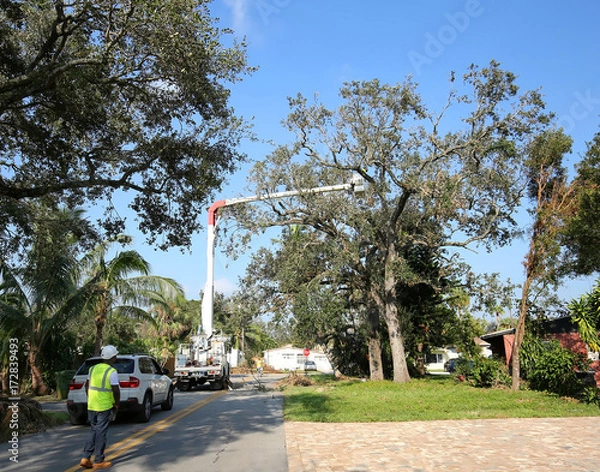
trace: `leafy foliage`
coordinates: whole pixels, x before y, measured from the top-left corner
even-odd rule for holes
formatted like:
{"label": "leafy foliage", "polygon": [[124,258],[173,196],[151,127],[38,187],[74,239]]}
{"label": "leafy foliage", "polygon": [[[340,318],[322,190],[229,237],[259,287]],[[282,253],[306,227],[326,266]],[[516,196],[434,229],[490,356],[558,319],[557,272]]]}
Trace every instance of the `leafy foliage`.
{"label": "leafy foliage", "polygon": [[185,300],[183,296],[171,299],[168,303],[158,304],[154,305],[150,310],[153,317],[153,322],[143,322],[141,337],[147,344],[146,350],[150,352],[159,360],[166,360],[170,355],[174,355],[182,342],[185,342],[189,335],[195,333],[194,329],[197,325],[200,318],[200,302],[197,300]]}
{"label": "leafy foliage", "polygon": [[[115,241],[107,241],[98,245],[81,259],[80,266],[82,278],[78,281],[81,285],[78,290],[80,299],[84,300],[83,312],[92,318],[96,327],[95,354],[99,355],[103,343],[103,329],[110,316],[118,315],[134,319],[154,321],[149,310],[152,306],[169,306],[171,301],[183,295],[183,291],[179,284],[172,279],[151,275],[149,264],[137,251],[127,250],[118,252],[108,260],[109,249]],[[117,240],[124,244],[130,243],[130,238],[122,236]]]}
{"label": "leafy foliage", "polygon": [[[53,425],[52,419],[44,412],[40,403],[27,396],[19,400],[19,407],[18,411],[19,423],[19,436],[27,434],[45,431]],[[12,434],[14,430],[10,427],[14,411],[11,407],[13,401],[9,400],[10,397],[0,395],[0,443],[5,443],[14,436]]]}
{"label": "leafy foliage", "polygon": [[538,339],[528,338],[523,344],[523,369],[530,387],[535,390],[546,391],[562,395],[574,396],[583,389],[582,383],[577,376],[576,371],[587,371],[588,363],[578,355],[567,349],[563,348],[557,340],[543,341]]}
{"label": "leafy foliage", "polygon": [[[20,266],[12,266],[5,261],[0,261],[0,331],[21,341],[31,377],[31,389],[34,394],[46,394],[54,381],[54,369],[62,371],[76,356],[75,347],[80,341],[74,337],[82,333],[70,331],[83,317],[96,326],[95,354],[99,353],[102,342],[102,331],[109,315],[117,315],[130,319],[151,318],[146,310],[150,303],[163,304],[168,297],[182,293],[180,288],[173,280],[148,275],[148,264],[134,251],[119,252],[110,260],[106,258],[109,242],[99,245],[79,259],[78,234],[71,231],[82,217],[81,210],[48,211],[47,218],[36,225],[33,245]],[[129,349],[133,339],[120,333],[115,340],[117,344],[129,341]],[[2,366],[6,365],[6,347],[3,342],[3,356]],[[136,277],[129,276],[137,271],[142,271],[143,275]]]}
{"label": "leafy foliage", "polygon": [[474,360],[471,376],[472,382],[474,386],[483,388],[496,387],[505,387],[510,385],[511,378],[507,368],[500,359],[486,358],[480,357],[475,359]]}
{"label": "leafy foliage", "polygon": [[[139,229],[160,246],[189,245],[191,234],[200,227],[197,218],[203,211],[212,191],[218,188],[243,156],[235,149],[246,128],[228,106],[229,91],[225,86],[253,70],[246,65],[245,44],[233,42],[230,47],[223,45],[231,31],[220,29],[210,14],[207,0],[174,0],[167,2],[140,0],[74,0],[0,1],[0,173],[0,213],[17,232],[14,239],[18,238],[27,224],[27,199],[47,199],[75,207],[87,202],[109,201],[118,189],[135,193],[130,207],[139,215]],[[112,236],[122,231],[124,221],[109,203],[103,219],[104,228]]]}
{"label": "leafy foliage", "polygon": [[587,343],[593,351],[600,352],[600,281],[598,281],[594,287],[591,293],[582,295],[579,300],[572,300],[568,306],[569,309],[577,326],[583,341]]}
{"label": "leafy foliage", "polygon": [[78,315],[83,306],[81,299],[76,297],[78,267],[76,245],[76,238],[71,230],[73,226],[70,222],[81,219],[81,212],[76,210],[62,210],[49,213],[47,219],[36,225],[33,245],[26,259],[18,266],[13,266],[4,260],[0,260],[0,331],[20,340],[23,348],[27,345],[27,362],[31,378],[31,388],[35,394],[47,394],[48,387],[44,380],[41,359],[48,343],[65,332],[67,321]]}
{"label": "leafy foliage", "polygon": [[[282,189],[297,191],[295,198],[265,199],[264,205],[239,206],[234,212],[239,223],[256,232],[266,227],[296,225],[310,228],[320,236],[312,238],[344,255],[320,264],[336,260],[330,266],[350,291],[348,296],[360,301],[367,311],[375,309],[379,319],[387,328],[395,382],[409,381],[406,350],[407,318],[413,310],[401,308],[402,291],[422,283],[443,291],[440,281],[409,264],[412,250],[423,250],[439,269],[440,276],[458,271],[456,257],[443,251],[480,244],[487,248],[508,243],[516,228],[513,215],[519,205],[523,187],[524,157],[532,138],[548,126],[550,117],[543,112],[543,103],[538,92],[520,93],[514,74],[501,69],[497,62],[491,62],[487,68],[472,66],[463,77],[463,82],[450,92],[447,102],[439,113],[430,110],[419,95],[415,84],[410,81],[394,85],[384,84],[377,80],[349,82],[341,90],[342,104],[335,109],[329,109],[316,100],[312,104],[302,95],[289,99],[291,111],[285,124],[295,137],[289,145],[282,145],[253,168],[251,180],[258,195],[271,195]],[[313,189],[347,182],[353,172],[364,179],[364,193],[349,195],[339,192],[322,193]]]}
{"label": "leafy foliage", "polygon": [[446,327],[448,339],[452,344],[456,345],[458,351],[462,353],[462,357],[469,359],[478,358],[481,354],[481,348],[474,342],[474,338],[480,336],[485,332],[483,325],[482,320],[474,317],[469,313],[462,313],[450,320]]}
{"label": "leafy foliage", "polygon": [[568,222],[567,229],[563,243],[568,250],[569,257],[572,263],[572,269],[575,274],[587,275],[600,271],[600,219],[597,212],[600,207],[600,131],[593,138],[588,147],[584,158],[578,165],[575,183],[577,190],[576,197],[576,209]]}
{"label": "leafy foliage", "polygon": [[527,149],[528,155],[526,162],[528,195],[534,206],[529,210],[533,217],[533,223],[529,240],[529,246],[525,259],[525,279],[522,287],[518,321],[516,327],[511,359],[512,365],[512,387],[515,391],[520,387],[521,367],[521,358],[520,351],[524,339],[526,323],[535,287],[553,287],[557,285],[564,266],[561,249],[560,238],[573,207],[573,187],[568,183],[563,162],[564,155],[571,151],[572,139],[564,134],[562,130],[546,131],[534,137]]}

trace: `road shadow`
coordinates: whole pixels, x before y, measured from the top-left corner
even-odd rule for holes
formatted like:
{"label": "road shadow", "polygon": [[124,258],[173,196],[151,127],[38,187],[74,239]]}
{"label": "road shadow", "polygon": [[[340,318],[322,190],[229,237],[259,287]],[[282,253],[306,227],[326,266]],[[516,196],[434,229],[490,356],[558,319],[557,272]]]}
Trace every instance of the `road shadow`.
{"label": "road shadow", "polygon": [[[211,472],[233,472],[237,471],[252,472],[255,463],[258,467],[265,460],[274,465],[277,472],[287,470],[287,456],[285,450],[285,436],[283,426],[282,397],[279,392],[253,389],[251,383],[236,381],[233,389],[160,431],[151,435],[114,459],[114,469],[125,470],[180,470],[180,466],[193,471],[210,468]],[[18,463],[10,461],[7,448],[0,452],[0,470],[12,471],[45,472],[64,471],[76,465],[79,461],[89,426],[79,426],[63,425],[44,432],[20,438],[19,447],[20,455]],[[111,426],[109,432],[109,446],[114,445],[149,426],[169,417],[170,413],[155,407],[150,423],[131,425],[131,418],[122,415]],[[198,401],[208,397],[209,387],[203,386]]]}

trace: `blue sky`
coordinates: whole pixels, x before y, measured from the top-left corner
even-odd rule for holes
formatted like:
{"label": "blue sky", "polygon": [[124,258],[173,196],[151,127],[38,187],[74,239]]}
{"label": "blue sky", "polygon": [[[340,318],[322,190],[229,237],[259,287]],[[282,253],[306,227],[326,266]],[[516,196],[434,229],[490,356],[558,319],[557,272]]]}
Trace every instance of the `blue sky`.
{"label": "blue sky", "polygon": [[[368,2],[355,0],[216,0],[211,7],[212,15],[220,18],[222,27],[231,27],[239,37],[247,37],[249,64],[260,67],[258,71],[232,87],[231,104],[238,114],[253,122],[254,131],[259,138],[281,144],[289,140],[280,123],[288,113],[287,98],[300,92],[309,97],[316,93],[328,107],[339,105],[338,91],[345,81],[379,79],[383,82],[399,83],[411,75],[418,84],[420,93],[430,108],[440,110],[446,97],[450,70],[462,75],[471,63],[485,67],[492,59],[519,76],[518,84],[523,90],[541,88],[549,109],[557,114],[559,124],[575,139],[574,150],[568,161],[572,166],[585,151],[587,142],[600,130],[600,27],[600,2],[595,0],[567,1],[463,0],[459,1],[425,0],[416,1],[386,0]],[[153,273],[174,278],[185,287],[188,298],[196,299],[206,280],[206,236],[204,232],[194,237],[191,255],[174,250],[164,253],[142,245],[143,237],[129,228],[138,244],[137,248],[152,265]],[[517,284],[523,281],[522,261],[527,250],[524,242],[517,242],[510,247],[489,255],[482,253],[468,257],[477,272],[497,272]],[[215,286],[217,291],[230,294],[249,261],[247,256],[233,262],[217,250],[215,262]],[[245,195],[245,166],[234,176],[216,199]],[[592,287],[593,281],[586,279],[569,283],[560,293],[567,299],[578,297]],[[264,143],[243,143],[243,149],[251,160],[259,160],[273,149]]]}

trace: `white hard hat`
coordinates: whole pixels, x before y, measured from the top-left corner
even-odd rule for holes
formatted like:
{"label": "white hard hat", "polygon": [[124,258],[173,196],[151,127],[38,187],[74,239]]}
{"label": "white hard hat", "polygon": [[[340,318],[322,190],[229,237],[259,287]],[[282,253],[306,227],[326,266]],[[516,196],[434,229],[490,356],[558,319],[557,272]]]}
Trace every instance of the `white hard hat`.
{"label": "white hard hat", "polygon": [[116,356],[118,353],[117,349],[112,345],[107,345],[102,348],[101,354],[101,358],[107,360],[112,358]]}

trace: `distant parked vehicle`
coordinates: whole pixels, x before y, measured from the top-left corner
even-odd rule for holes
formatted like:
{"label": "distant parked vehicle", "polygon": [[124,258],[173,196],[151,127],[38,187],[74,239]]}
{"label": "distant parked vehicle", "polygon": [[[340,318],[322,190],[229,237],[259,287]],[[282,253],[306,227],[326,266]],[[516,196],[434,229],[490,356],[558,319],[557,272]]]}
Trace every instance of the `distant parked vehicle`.
{"label": "distant parked vehicle", "polygon": [[307,360],[305,364],[305,370],[317,370],[317,367],[315,362],[311,360]]}
{"label": "distant parked vehicle", "polygon": [[452,373],[459,369],[462,374],[467,372],[472,371],[474,364],[473,360],[471,360],[461,357],[453,358],[449,360],[444,363],[444,370],[447,372]]}
{"label": "distant parked vehicle", "polygon": [[453,358],[451,359],[450,359],[444,363],[444,369],[445,371],[451,373],[455,371],[457,358]]}

